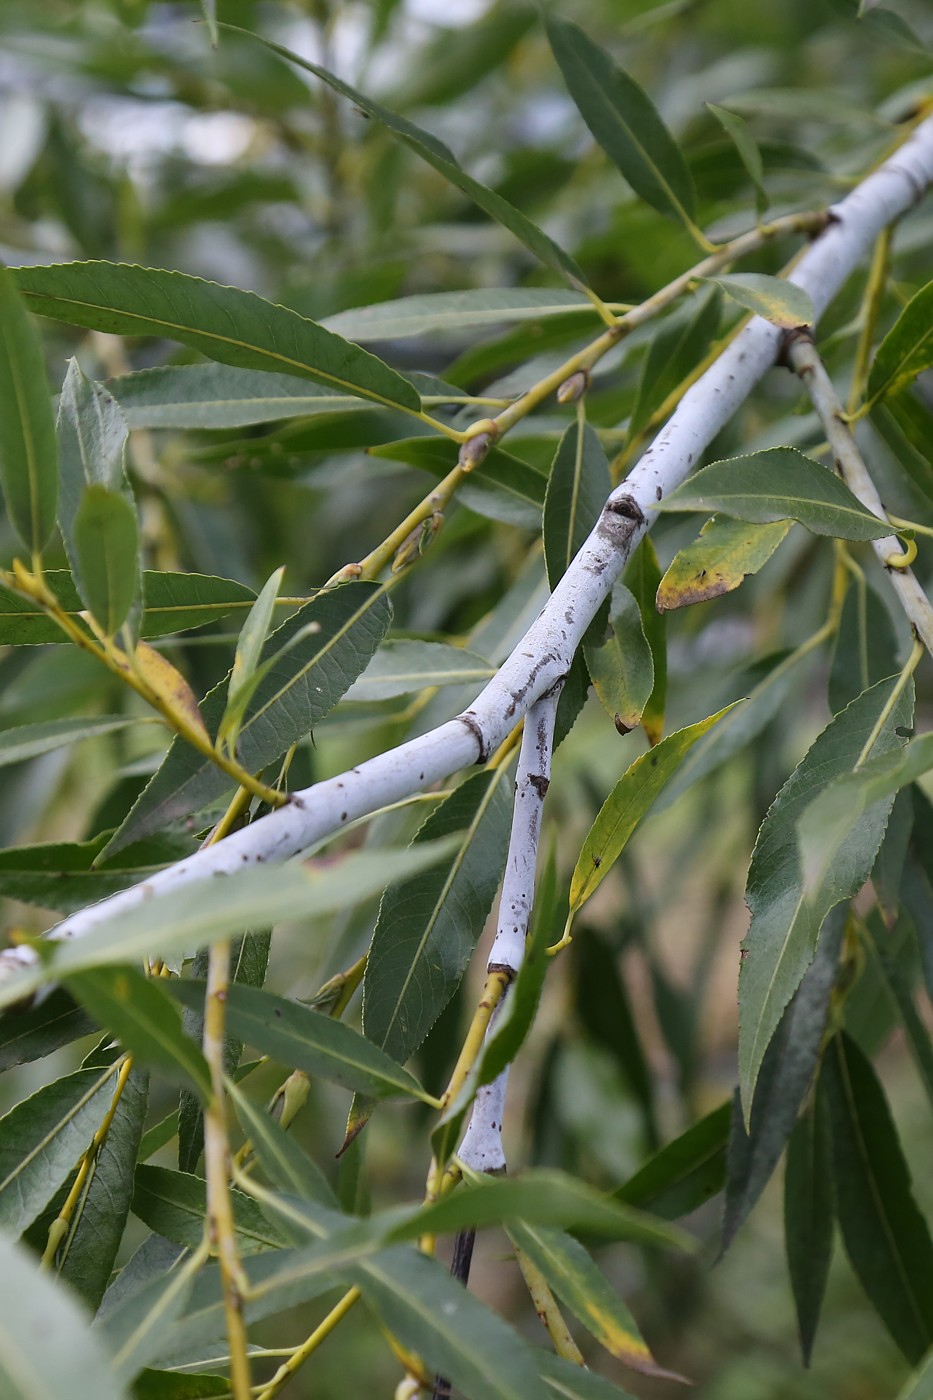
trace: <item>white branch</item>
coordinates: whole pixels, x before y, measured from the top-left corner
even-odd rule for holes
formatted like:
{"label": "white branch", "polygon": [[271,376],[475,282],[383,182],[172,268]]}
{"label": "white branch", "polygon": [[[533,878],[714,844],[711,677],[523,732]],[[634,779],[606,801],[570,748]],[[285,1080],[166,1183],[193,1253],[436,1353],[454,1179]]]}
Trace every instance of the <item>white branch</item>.
{"label": "white branch", "polygon": [[[512,980],[521,966],[535,891],[535,879],[543,803],[549,785],[555,721],[561,687],[560,683],[532,706],[526,717],[516,777],[515,802],[496,933],[487,965],[487,971],[506,970]],[[488,1172],[505,1171],[506,1163],[501,1136],[508,1072],[508,1068],[492,1083],[478,1089],[470,1122],[458,1153],[462,1162],[476,1170]],[[487,1041],[510,993],[508,986],[489,1024]]]}
{"label": "white branch", "polygon": [[[758,318],[750,323],[687,393],[674,414],[627,479],[611,495],[595,527],[532,627],[467,712],[430,732],[293,796],[289,803],[240,832],[63,921],[50,931],[51,938],[80,937],[103,921],[161,892],[267,861],[282,861],[298,855],[352,821],[426,788],[465,767],[485,760],[535,702],[563,678],[588,626],[632,552],[653,521],[658,501],[683,481],[700,456],[776,359],[782,332]],[[801,258],[789,280],[810,292],[818,316],[867,252],[879,232],[917,202],[933,179],[933,118],[926,119],[900,149],[833,209],[834,220]],[[18,948],[0,953],[0,976],[33,961],[29,950]]]}

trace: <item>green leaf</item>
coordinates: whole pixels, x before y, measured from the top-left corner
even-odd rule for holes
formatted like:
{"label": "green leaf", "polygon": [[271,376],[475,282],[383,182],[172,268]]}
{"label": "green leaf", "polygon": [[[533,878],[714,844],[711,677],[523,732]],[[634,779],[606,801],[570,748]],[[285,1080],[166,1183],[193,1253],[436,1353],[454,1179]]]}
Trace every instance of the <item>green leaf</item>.
{"label": "green leaf", "polygon": [[852,540],[876,540],[892,533],[890,525],[868,512],[840,479],[793,448],[779,447],[714,463],[697,472],[657,506],[661,510],[720,512],[738,519],[760,524],[789,519],[797,520],[814,533]]}
{"label": "green leaf", "polygon": [[474,652],[442,643],[410,640],[386,640],[380,647],[362,675],[345,694],[344,702],[375,702],[430,688],[458,684],[482,686],[495,675],[495,668]]}
{"label": "green leaf", "polygon": [[453,849],[445,861],[414,877],[395,880],[383,897],[364,976],[363,1028],[368,1039],[394,1060],[403,1064],[419,1046],[459,984],[491,908],[504,866],[511,812],[510,800],[512,779],[509,763],[469,777],[429,815],[417,833],[409,850],[416,852],[423,843],[450,837]]}
{"label": "green leaf", "polygon": [[569,92],[594,138],[619,169],[636,193],[659,212],[680,222],[693,233],[696,198],[692,180],[681,151],[646,94],[637,83],[616,65],[609,55],[592,42],[577,25],[550,15],[546,22],[549,41]]}
{"label": "green leaf", "polygon": [[834,1218],[833,1190],[826,1116],[811,1106],[796,1123],[788,1143],[784,1188],[784,1212],[785,1244],[804,1364],[809,1365],[818,1324],[832,1255]]}
{"label": "green leaf", "polygon": [[933,1400],[933,1351],[930,1351],[898,1392],[896,1400]]}
{"label": "green leaf", "polygon": [[145,1368],[133,1382],[133,1400],[210,1400],[213,1396],[220,1400],[227,1400],[230,1394],[230,1382],[226,1376],[203,1373],[193,1373],[185,1374]]}
{"label": "green leaf", "polygon": [[106,1139],[96,1157],[94,1166],[76,1207],[71,1229],[56,1254],[55,1269],[95,1312],[108,1285],[122,1239],[130,1207],[134,1169],[147,1111],[149,1095],[149,1075],[135,1067],[129,1075],[109,1126]]}
{"label": "green leaf", "polygon": [[628,840],[692,745],[727,712],[728,708],[672,734],[632,763],[609,794],[586,837],[572,875],[570,893],[571,918],[595,892],[624,848]]}
{"label": "green leaf", "polygon": [[73,540],[75,577],[80,580],[83,600],[106,637],[112,637],[126,620],[137,596],[139,583],[139,538],[135,511],[124,496],[99,485],[89,485],[84,489],[74,520]]}
{"label": "green leaf", "polygon": [[817,1065],[837,966],[846,914],[844,907],[836,906],[822,932],[816,955],[786,1010],[763,1059],[752,1104],[749,1130],[745,1127],[738,1093],[735,1099],[728,1153],[722,1248],[725,1252],[762,1194],[791,1135],[799,1110],[810,1088]]}
{"label": "green leaf", "polygon": [[82,740],[112,733],[140,722],[137,716],[99,716],[92,718],[60,719],[0,731],[0,767],[23,762]]}
{"label": "green leaf", "polygon": [[761,153],[746,121],[739,115],[710,102],[705,102],[706,107],[721,125],[733,143],[754,187],[756,208],[760,218],[768,206],[769,201],[764,185],[764,171]]}
{"label": "green leaf", "polygon": [[240,871],[215,880],[156,894],[132,910],[113,914],[78,940],[48,943],[47,957],[41,965],[7,978],[0,988],[0,1009],[17,1003],[45,984],[94,967],[197,948],[248,927],[290,919],[307,919],[345,909],[381,891],[390,877],[404,878],[446,857],[450,848],[443,842],[423,844],[407,850],[356,851],[318,870],[293,864]]}
{"label": "green leaf", "polygon": [[727,1101],[701,1119],[651,1158],[615,1194],[618,1199],[669,1219],[688,1214],[715,1196],[724,1187],[726,1172],[726,1152],[732,1112],[731,1102]]}
{"label": "green leaf", "polygon": [[656,550],[650,536],[645,535],[622,574],[623,585],[629,588],[636,599],[641,613],[643,631],[651,652],[653,669],[653,688],[642,714],[641,721],[649,742],[654,746],[661,739],[664,727],[667,689],[667,663],[666,620],[656,607],[656,597],[661,577]]}
{"label": "green leaf", "polygon": [[588,931],[587,936],[578,942],[575,952],[576,1001],[582,1025],[593,1041],[611,1053],[641,1111],[647,1149],[652,1152],[656,1150],[660,1140],[655,1110],[653,1080],[639,1034],[626,984],[619,970],[617,952],[594,931]]}
{"label": "green leaf", "polygon": [[105,832],[88,842],[54,842],[31,846],[20,846],[0,851],[0,896],[70,913],[147,878],[172,861],[183,859],[197,848],[188,836],[167,833],[127,848],[122,859],[97,863],[112,833]]}
{"label": "green leaf", "polygon": [[[892,1004],[929,1100],[933,1103],[933,1047],[929,1032],[915,1004],[912,987],[916,942],[911,929],[895,925],[893,938],[879,908],[871,912],[866,922],[869,938],[866,949],[867,961],[864,976],[882,984]],[[902,955],[897,943],[906,944],[907,956]],[[892,825],[898,809],[896,803],[892,816]],[[873,870],[873,885],[877,876]]]}
{"label": "green leaf", "polygon": [[238,638],[233,665],[228,682],[226,706],[218,730],[219,741],[223,742],[232,754],[236,751],[237,739],[244,712],[263,675],[260,658],[271,628],[275,605],[280,592],[284,571],[284,565],[275,570],[264,585],[244,622]]}
{"label": "green leaf", "polygon": [[629,1310],[582,1246],[570,1236],[558,1230],[514,1221],[507,1229],[514,1244],[528,1256],[545,1277],[551,1288],[605,1349],[636,1371],[652,1376],[674,1378],[655,1362]]}
{"label": "green leaf", "polygon": [[819,1084],[830,1126],[836,1211],[849,1259],[870,1301],[907,1359],[916,1365],[933,1342],[933,1244],[927,1224],[914,1202],[908,1170],[884,1093],[870,1063],[849,1036],[842,1033],[833,1038],[825,1054]]}
{"label": "green leaf", "polygon": [[24,547],[37,558],[54,530],[58,489],[58,455],[50,393],[40,338],[17,293],[14,277],[0,264],[0,480],[9,517]]}
{"label": "green leaf", "polygon": [[412,385],[378,358],[289,309],[270,303],[256,294],[184,274],[127,264],[94,261],[22,267],[15,271],[15,282],[31,311],[72,324],[119,335],[154,336],[176,340],[221,363],[249,369],[272,370],[304,378],[377,402],[420,411],[420,397]]}
{"label": "green leaf", "polygon": [[561,439],[550,472],[544,504],[543,530],[544,548],[549,583],[552,591],[598,520],[612,488],[607,458],[597,435],[590,426],[578,420],[568,428]]}
{"label": "green leaf", "polygon": [[257,1160],[271,1183],[283,1192],[332,1209],[336,1208],[336,1199],[323,1173],[270,1114],[257,1108],[236,1085],[228,1081],[227,1090],[243,1132],[250,1141]]}
{"label": "green leaf", "polygon": [[87,1149],[112,1099],[117,1068],[111,1067],[81,1070],[47,1085],[17,1105],[0,1122],[0,1226],[10,1234],[19,1234],[31,1223],[68,1177],[83,1152]]}
{"label": "green leaf", "polygon": [[[249,772],[258,772],[281,757],[291,746],[306,738],[366,667],[388,628],[392,613],[384,586],[370,583],[354,583],[320,592],[268,637],[262,660],[274,659],[250,700],[239,733],[237,756]],[[197,812],[232,788],[231,779],[181,738],[174,739],[162,763],[107,848],[107,856],[175,820]],[[208,731],[216,731],[226,704],[227,681],[222,681],[209,692],[200,707]]]}
{"label": "green leaf", "polygon": [[66,982],[68,989],[91,1013],[100,1025],[109,1030],[138,1061],[160,1071],[174,1081],[193,1086],[205,1101],[210,1096],[210,1072],[200,1048],[183,1030],[178,1009],[160,985],[130,966],[99,968],[70,976]]}
{"label": "green leaf", "polygon": [[[187,1248],[196,1249],[201,1243],[207,1211],[207,1188],[204,1180],[194,1175],[145,1164],[136,1167],[132,1203],[132,1212],[157,1234]],[[262,1251],[281,1248],[285,1242],[280,1231],[271,1226],[255,1201],[232,1187],[229,1192],[233,1210],[238,1253],[245,1256]]]}
{"label": "green leaf", "polygon": [[[305,59],[290,50],[259,35],[252,35],[256,40],[289,62],[316,76],[351,102],[365,115],[379,122],[492,218],[504,226],[547,266],[565,277],[577,288],[586,285],[583,276],[576,264],[552,239],[516,208],[494,190],[476,180],[464,171],[449,148],[437,138],[407,119],[371,100],[324,68]],[[224,26],[234,31],[236,26]]]}
{"label": "green leaf", "polygon": [[[245,615],[256,597],[252,590],[235,581],[206,575],[145,571],[142,578],[147,603],[141,626],[141,636],[151,639],[211,623],[237,613]],[[60,628],[30,601],[0,586],[0,645],[34,645],[66,642],[66,637]],[[84,606],[69,572],[51,569],[44,576],[44,580],[65,610],[75,621]]]}
{"label": "green leaf", "polygon": [[629,1395],[597,1373],[553,1353],[538,1351],[535,1356],[541,1377],[552,1394],[567,1400],[632,1400]]}
{"label": "green leaf", "polygon": [[658,610],[664,612],[716,598],[737,589],[747,576],[758,572],[774,553],[791,528],[789,521],[781,520],[768,524],[750,524],[740,520],[714,516],[703,527],[696,541],[677,553],[661,580],[656,600]]}
{"label": "green leaf", "polygon": [[[118,1275],[117,1284],[109,1290],[93,1329],[111,1352],[113,1369],[121,1379],[129,1381],[150,1361],[157,1357],[173,1327],[190,1320],[189,1312],[194,1280],[193,1273],[179,1262],[181,1250],[160,1237],[151,1235],[136,1254],[142,1253],[150,1242],[156,1242],[155,1271],[139,1287],[130,1285],[126,1293],[121,1292],[111,1307],[106,1306],[113,1288],[119,1288],[123,1275]],[[246,1273],[254,1259],[246,1259],[243,1266]],[[222,1301],[219,1310],[223,1329]],[[199,1344],[210,1339],[208,1332]]]}
{"label": "green leaf", "polygon": [[453,334],[478,327],[536,320],[573,311],[595,317],[593,303],[579,292],[532,287],[506,288],[482,288],[417,295],[340,312],[323,322],[328,328],[352,340],[363,342],[393,340],[438,331]]}
{"label": "green leaf", "polygon": [[646,429],[653,415],[693,372],[705,355],[718,329],[721,310],[721,298],[715,287],[702,290],[684,315],[676,315],[663,322],[651,342],[643,362],[636,401],[628,425],[629,436],[633,438]]}
{"label": "green leaf", "polygon": [[868,389],[870,400],[874,402],[886,395],[895,394],[933,364],[933,281],[930,281],[913,296],[879,346],[869,374]]}
{"label": "green leaf", "polygon": [[[259,988],[233,984],[228,989],[226,1008],[227,1026],[239,1039],[282,1064],[327,1079],[352,1090],[381,1098],[402,1096],[425,1097],[417,1081],[393,1059],[351,1027],[300,1003]],[[171,993],[187,1006],[199,1008],[204,998],[204,983],[187,980],[171,982]]]}
{"label": "green leaf", "polygon": [[0,1073],[19,1064],[31,1063],[98,1029],[93,1021],[68,993],[61,989],[55,989],[39,1005],[18,1011],[15,1015],[0,1017]]}
{"label": "green leaf", "polygon": [[828,686],[828,699],[832,713],[838,713],[860,694],[898,669],[898,642],[888,608],[873,588],[862,579],[855,579],[846,592],[836,636]]}
{"label": "green leaf", "polygon": [[[458,491],[458,499],[481,515],[535,530],[540,527],[540,511],[545,498],[547,480],[544,475],[519,457],[499,447],[494,447],[480,466],[471,471],[469,478]],[[447,475],[455,464],[456,455],[447,441],[423,436],[373,446],[368,450],[371,456],[406,462],[439,478]]]}
{"label": "green leaf", "polygon": [[127,1400],[126,1392],[111,1370],[108,1357],[89,1327],[89,1318],[68,1289],[60,1286],[41,1270],[33,1254],[0,1235],[0,1388],[6,1400],[97,1400]]}
{"label": "green leaf", "polygon": [[783,278],[762,274],[749,273],[745,274],[724,274],[704,279],[718,286],[736,303],[780,327],[790,329],[804,325],[811,325],[816,317],[812,300],[806,291]]}
{"label": "green leaf", "polygon": [[598,698],[620,732],[625,733],[637,727],[654,688],[654,669],[652,653],[645,636],[639,604],[630,591],[620,582],[613,589],[610,618],[601,642],[585,639],[583,648],[587,669]]}
{"label": "green leaf", "polygon": [[[836,904],[856,893],[869,875],[884,834],[894,795],[868,808],[858,820],[825,879],[807,889],[799,862],[797,827],[801,815],[825,785],[837,776],[851,771],[900,678],[894,677],[878,684],[858,698],[823,731],[777,795],[761,827],[751,861],[746,890],[751,917],[739,979],[739,1065],[743,1107],[748,1114],[761,1061],[784,1010],[814,956],[822,922]],[[881,754],[902,744],[895,731],[910,721],[914,699],[909,686],[886,719],[874,749]]]}

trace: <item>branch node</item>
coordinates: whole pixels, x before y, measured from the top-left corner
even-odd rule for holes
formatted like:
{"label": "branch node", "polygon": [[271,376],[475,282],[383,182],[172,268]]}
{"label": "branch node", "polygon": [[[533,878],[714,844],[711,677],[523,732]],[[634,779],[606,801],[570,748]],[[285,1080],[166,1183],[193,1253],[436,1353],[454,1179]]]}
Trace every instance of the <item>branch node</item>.
{"label": "branch node", "polygon": [[478,747],[477,763],[486,763],[491,755],[481,726],[471,711],[467,711],[455,717],[468,728],[477,741]]}

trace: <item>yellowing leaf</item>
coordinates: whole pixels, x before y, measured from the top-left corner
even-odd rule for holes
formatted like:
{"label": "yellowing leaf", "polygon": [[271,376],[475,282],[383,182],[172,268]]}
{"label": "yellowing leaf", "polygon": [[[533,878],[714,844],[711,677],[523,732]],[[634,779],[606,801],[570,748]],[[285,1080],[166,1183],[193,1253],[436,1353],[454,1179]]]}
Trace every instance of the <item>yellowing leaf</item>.
{"label": "yellowing leaf", "polygon": [[773,554],[790,529],[790,520],[757,525],[728,518],[715,517],[704,525],[697,540],[677,554],[661,580],[656,597],[657,610],[664,612],[712,599],[737,589],[747,576],[757,572]]}

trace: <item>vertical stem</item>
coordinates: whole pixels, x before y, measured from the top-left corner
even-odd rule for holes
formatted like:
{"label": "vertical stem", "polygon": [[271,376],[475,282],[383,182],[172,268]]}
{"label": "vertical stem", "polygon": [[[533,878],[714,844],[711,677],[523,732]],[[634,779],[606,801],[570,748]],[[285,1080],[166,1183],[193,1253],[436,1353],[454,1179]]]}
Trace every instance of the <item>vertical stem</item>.
{"label": "vertical stem", "polygon": [[228,1183],[231,1167],[226,1120],[223,1058],[225,1034],[225,1005],[228,985],[231,944],[229,938],[210,945],[203,1036],[203,1049],[211,1074],[211,1095],[204,1114],[205,1161],[207,1184],[207,1209],[209,1238],[218,1258],[231,1366],[231,1384],[234,1400],[252,1400],[252,1388],[242,1304],[244,1280],[237,1249],[234,1219]]}

